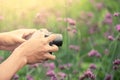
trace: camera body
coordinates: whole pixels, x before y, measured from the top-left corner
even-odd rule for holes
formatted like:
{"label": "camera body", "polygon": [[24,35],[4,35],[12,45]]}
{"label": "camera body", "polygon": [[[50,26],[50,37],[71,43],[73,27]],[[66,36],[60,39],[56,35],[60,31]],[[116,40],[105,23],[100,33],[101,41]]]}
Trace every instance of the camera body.
{"label": "camera body", "polygon": [[[52,47],[53,44],[59,47],[62,46],[63,42],[62,34],[54,34],[57,35],[56,39],[49,43]],[[47,37],[53,33],[49,33],[51,34],[46,34],[45,37]]]}

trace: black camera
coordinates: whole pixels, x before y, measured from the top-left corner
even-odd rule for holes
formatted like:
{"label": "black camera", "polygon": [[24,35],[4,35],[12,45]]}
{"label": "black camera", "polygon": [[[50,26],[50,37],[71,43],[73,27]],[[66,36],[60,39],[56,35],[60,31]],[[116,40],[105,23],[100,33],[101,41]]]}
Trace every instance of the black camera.
{"label": "black camera", "polygon": [[[54,34],[57,36],[56,39],[49,43],[51,46],[54,44],[59,47],[62,46],[63,42],[62,34]],[[47,37],[52,34],[46,34],[45,37]]]}
{"label": "black camera", "polygon": [[[54,44],[59,47],[62,46],[63,42],[62,34],[54,34],[57,35],[56,39],[49,43],[51,46]],[[42,29],[38,31],[45,33],[44,34],[46,38],[47,37],[52,34],[54,33],[47,31],[46,29]],[[24,38],[27,40],[35,35],[37,33],[32,34],[34,35],[30,35]]]}

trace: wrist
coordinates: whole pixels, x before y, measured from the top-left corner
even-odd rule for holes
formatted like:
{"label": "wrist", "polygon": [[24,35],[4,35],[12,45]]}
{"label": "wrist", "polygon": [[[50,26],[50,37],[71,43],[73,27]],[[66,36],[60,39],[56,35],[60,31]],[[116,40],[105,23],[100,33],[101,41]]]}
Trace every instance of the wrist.
{"label": "wrist", "polygon": [[0,72],[1,70],[0,76],[0,80],[10,80],[14,74],[27,64],[26,58],[20,55],[20,52],[18,52],[14,51],[4,62],[0,64]]}
{"label": "wrist", "polygon": [[18,59],[22,67],[23,66],[27,64],[27,58],[23,55],[21,54],[23,53],[22,50],[15,49],[12,54],[11,56],[15,58],[16,58],[17,61]]}

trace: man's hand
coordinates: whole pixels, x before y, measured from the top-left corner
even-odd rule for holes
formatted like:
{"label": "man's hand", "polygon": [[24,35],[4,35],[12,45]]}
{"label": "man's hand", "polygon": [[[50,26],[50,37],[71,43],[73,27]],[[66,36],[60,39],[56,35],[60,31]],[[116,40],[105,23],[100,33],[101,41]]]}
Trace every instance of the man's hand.
{"label": "man's hand", "polygon": [[22,58],[24,57],[26,61],[27,64],[39,63],[44,61],[48,59],[53,60],[55,59],[55,55],[50,54],[50,52],[53,52],[58,51],[58,47],[55,45],[50,46],[49,43],[55,39],[57,37],[55,36],[57,35],[53,34],[47,37],[44,36],[44,32],[38,31],[36,32],[35,32],[31,38],[27,41],[23,43],[18,47],[14,50],[13,54],[13,56],[15,52],[15,55],[20,55],[18,56]]}
{"label": "man's hand", "polygon": [[7,50],[12,51],[22,43],[26,41],[26,37],[27,38],[32,35],[35,31],[38,31],[35,29],[20,29],[16,30],[8,32],[0,33],[0,49],[3,50]]}

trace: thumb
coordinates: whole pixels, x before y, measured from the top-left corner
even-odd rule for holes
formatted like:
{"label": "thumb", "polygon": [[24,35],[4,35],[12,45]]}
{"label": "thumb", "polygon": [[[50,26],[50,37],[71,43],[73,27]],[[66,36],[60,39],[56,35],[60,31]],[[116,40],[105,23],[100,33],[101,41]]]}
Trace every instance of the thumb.
{"label": "thumb", "polygon": [[18,38],[18,42],[21,43],[26,42],[24,41],[28,41],[22,38]]}

